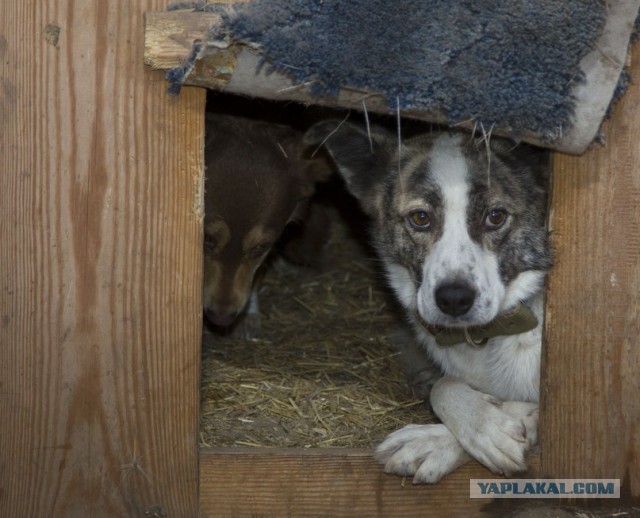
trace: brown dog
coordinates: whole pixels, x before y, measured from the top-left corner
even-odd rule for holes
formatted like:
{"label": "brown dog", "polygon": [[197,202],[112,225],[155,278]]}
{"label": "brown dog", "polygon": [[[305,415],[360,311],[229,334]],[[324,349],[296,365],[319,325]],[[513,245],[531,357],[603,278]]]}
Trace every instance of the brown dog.
{"label": "brown dog", "polygon": [[207,318],[214,326],[227,327],[233,325],[241,314],[245,314],[242,333],[247,337],[255,337],[259,333],[260,323],[254,279],[255,274],[281,235],[288,223],[305,217],[307,213],[307,201],[314,192],[315,182],[328,178],[331,170],[323,161],[305,159],[302,135],[290,127],[230,115],[208,114],[206,124],[205,161],[206,165],[205,198],[204,287],[203,297],[204,311]]}

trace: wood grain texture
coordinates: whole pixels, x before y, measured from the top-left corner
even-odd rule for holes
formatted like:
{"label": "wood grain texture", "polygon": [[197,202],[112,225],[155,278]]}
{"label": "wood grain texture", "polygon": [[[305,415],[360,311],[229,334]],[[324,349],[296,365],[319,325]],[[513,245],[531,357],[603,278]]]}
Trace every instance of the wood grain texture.
{"label": "wood grain texture", "polygon": [[179,99],[168,98],[162,75],[144,68],[142,18],[145,10],[165,8],[164,2],[41,1],[4,2],[0,19],[0,428],[0,517],[195,516],[197,512],[197,436],[201,269],[201,201],[204,92],[185,89]]}
{"label": "wood grain texture", "polygon": [[212,13],[174,11],[176,12],[158,12],[150,11],[145,14],[145,36],[144,59],[145,63],[153,68],[166,69],[181,66],[190,54],[195,40],[205,40],[208,32],[211,27],[219,25],[221,21],[220,15]]}
{"label": "wood grain texture", "polygon": [[[337,95],[325,96],[312,93],[309,82],[297,83],[290,77],[264,65],[264,58],[270,57],[250,43],[229,39],[221,15],[184,9],[179,11],[147,14],[145,26],[145,62],[151,66],[163,69],[178,67],[192,59],[195,40],[206,42],[183,84],[196,85],[246,96],[297,102],[395,115],[395,100],[380,90],[343,85]],[[535,145],[576,155],[583,153],[593,141],[617,86],[628,42],[633,30],[639,0],[620,0],[609,5],[606,21],[598,40],[593,43],[591,51],[582,57],[579,67],[584,73],[583,80],[572,85],[571,94],[575,101],[574,120],[552,140],[531,128],[518,132],[518,138]],[[416,108],[401,110],[404,117],[445,124],[452,124],[441,111]],[[498,123],[492,126],[492,134],[513,138],[513,129]],[[456,126],[475,131],[477,122],[471,118],[455,122]],[[238,0],[221,1],[211,3],[236,4]],[[385,74],[382,66],[377,74]],[[227,12],[232,12],[233,5],[229,5]],[[239,0],[248,4],[252,0]]]}
{"label": "wood grain texture", "polygon": [[[504,515],[505,509],[512,509],[509,502],[469,498],[469,479],[474,478],[496,478],[486,468],[474,462],[464,466],[434,486],[413,486],[411,480],[385,474],[367,450],[330,449],[268,449],[217,448],[202,450],[200,466],[200,509],[202,518],[261,516],[266,517],[299,516],[360,517],[464,517],[477,516],[482,511],[497,516]],[[539,458],[532,456],[530,476],[535,476]]]}
{"label": "wood grain texture", "polygon": [[640,46],[635,44],[630,72],[635,81],[615,109],[612,119],[604,123],[603,130],[607,146],[594,148],[582,157],[555,156],[550,223],[558,258],[549,280],[546,321],[542,393],[544,411],[540,427],[542,452],[541,467],[543,474],[559,477],[621,478],[623,485],[622,492],[629,498],[640,498],[640,92],[638,86],[640,75]]}

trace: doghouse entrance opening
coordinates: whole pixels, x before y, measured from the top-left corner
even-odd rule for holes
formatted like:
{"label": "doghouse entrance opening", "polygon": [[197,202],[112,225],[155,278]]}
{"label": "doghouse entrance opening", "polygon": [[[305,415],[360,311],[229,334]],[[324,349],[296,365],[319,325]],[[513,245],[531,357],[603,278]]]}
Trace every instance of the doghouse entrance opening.
{"label": "doghouse entrance opening", "polygon": [[[264,266],[259,291],[261,332],[258,338],[247,339],[215,329],[205,322],[203,330],[200,446],[310,447],[372,447],[389,433],[410,422],[428,423],[433,419],[425,402],[412,394],[391,341],[394,329],[403,325],[403,319],[385,285],[373,252],[367,245],[366,222],[353,198],[348,195],[336,177],[319,186],[316,200],[328,219],[329,237],[316,266],[300,266],[288,262],[275,251]],[[210,94],[207,111],[221,111],[288,123],[302,129],[309,119],[316,116],[313,110],[301,106],[235,98],[220,94]]]}

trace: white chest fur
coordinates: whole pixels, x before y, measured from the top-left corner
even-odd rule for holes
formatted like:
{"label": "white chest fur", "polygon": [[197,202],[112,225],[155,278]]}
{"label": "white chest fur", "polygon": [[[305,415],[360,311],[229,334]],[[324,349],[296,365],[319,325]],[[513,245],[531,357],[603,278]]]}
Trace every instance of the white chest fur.
{"label": "white chest fur", "polygon": [[531,331],[514,336],[500,336],[489,340],[486,345],[476,348],[463,344],[448,346],[437,345],[434,338],[417,325],[416,330],[423,345],[445,374],[462,379],[474,388],[503,400],[512,400],[538,402],[539,396],[540,360],[541,349],[543,303],[541,293],[530,302],[530,307],[538,319],[538,326]]}

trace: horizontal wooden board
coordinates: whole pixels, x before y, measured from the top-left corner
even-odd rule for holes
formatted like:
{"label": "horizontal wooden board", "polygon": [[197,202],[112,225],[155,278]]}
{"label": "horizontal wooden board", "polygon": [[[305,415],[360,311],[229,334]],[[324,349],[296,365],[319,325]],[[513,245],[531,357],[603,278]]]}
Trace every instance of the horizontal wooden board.
{"label": "horizontal wooden board", "polygon": [[[166,69],[187,65],[185,83],[247,96],[320,105],[395,115],[396,109],[393,97],[380,86],[374,89],[372,77],[368,87],[355,87],[351,84],[342,84],[338,95],[316,95],[310,88],[312,81],[296,83],[286,74],[274,71],[264,64],[263,50],[251,42],[236,41],[229,39],[220,13],[191,12],[187,5],[184,10],[168,12],[147,13],[145,23],[145,63],[155,68]],[[582,154],[592,142],[602,121],[615,90],[640,0],[619,0],[609,6],[604,27],[592,50],[583,57],[579,66],[583,76],[582,81],[570,82],[571,94],[575,102],[572,120],[563,127],[554,128],[555,136],[552,140],[534,127],[521,129],[518,133],[519,139],[536,145],[574,154]],[[402,116],[438,123],[449,124],[475,131],[478,124],[473,109],[459,120],[451,121],[442,108],[427,109],[417,106],[402,111]],[[504,121],[497,120],[491,127],[491,134],[513,138],[513,128]],[[219,0],[232,12],[235,3],[250,3],[252,0]],[[195,41],[203,43],[196,58],[193,52]],[[388,73],[381,66],[378,75]],[[212,34],[221,34],[212,41]]]}
{"label": "horizontal wooden board", "polygon": [[[466,517],[478,515],[482,510],[499,510],[505,503],[469,498],[469,479],[474,478],[496,478],[489,470],[474,462],[467,464],[436,485],[413,485],[409,479],[384,474],[381,466],[374,461],[369,450],[326,449],[278,449],[215,448],[200,450],[200,509],[202,518],[255,516],[268,517],[299,516],[366,517]],[[532,456],[530,475],[534,476],[538,463],[538,456]]]}

